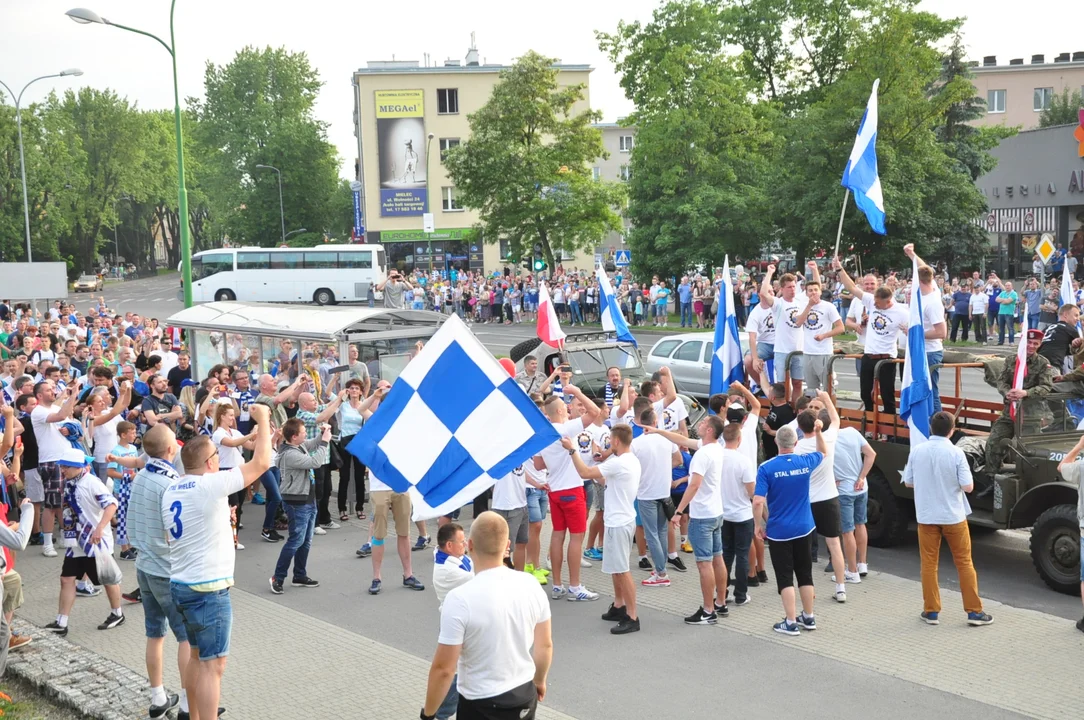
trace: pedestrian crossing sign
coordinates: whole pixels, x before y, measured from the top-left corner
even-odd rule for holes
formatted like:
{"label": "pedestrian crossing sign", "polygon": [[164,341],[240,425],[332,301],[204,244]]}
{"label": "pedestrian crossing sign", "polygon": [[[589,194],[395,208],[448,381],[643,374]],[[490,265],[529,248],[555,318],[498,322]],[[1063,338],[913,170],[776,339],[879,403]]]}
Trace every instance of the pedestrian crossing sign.
{"label": "pedestrian crossing sign", "polygon": [[1048,264],[1056,251],[1052,235],[1046,232],[1042,237],[1036,248],[1037,253],[1044,264]]}
{"label": "pedestrian crossing sign", "polygon": [[627,250],[618,250],[615,254],[614,265],[620,267],[628,267],[631,263],[631,251]]}

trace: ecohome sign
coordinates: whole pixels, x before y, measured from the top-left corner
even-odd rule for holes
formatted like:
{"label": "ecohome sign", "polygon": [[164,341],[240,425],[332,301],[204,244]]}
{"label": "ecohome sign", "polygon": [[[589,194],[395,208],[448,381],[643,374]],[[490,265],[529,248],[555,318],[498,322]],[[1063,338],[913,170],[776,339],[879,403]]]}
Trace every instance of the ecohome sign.
{"label": "ecohome sign", "polygon": [[424,90],[374,91],[379,172],[381,216],[421,216],[427,208],[426,197],[427,148],[424,119]]}

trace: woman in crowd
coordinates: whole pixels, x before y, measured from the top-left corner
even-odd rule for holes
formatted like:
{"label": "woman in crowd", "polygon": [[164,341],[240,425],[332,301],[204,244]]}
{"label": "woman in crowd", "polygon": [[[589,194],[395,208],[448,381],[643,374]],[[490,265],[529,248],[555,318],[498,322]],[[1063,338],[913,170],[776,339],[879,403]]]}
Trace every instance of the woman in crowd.
{"label": "woman in crowd", "polygon": [[355,482],[355,514],[359,520],[365,519],[366,515],[363,510],[366,500],[365,479],[366,467],[354,456],[345,450],[362,427],[364,420],[361,409],[363,384],[359,379],[354,378],[346,382],[347,400],[340,406],[340,439],[337,443],[339,454],[343,464],[339,471],[339,479],[337,499],[341,522],[349,521],[348,502],[348,495],[351,482]]}
{"label": "woman in crowd", "polygon": [[[255,445],[256,430],[246,436],[236,429],[236,412],[232,402],[225,400],[217,404],[214,411],[214,430],[211,438],[219,454],[219,467],[221,472],[240,466],[244,463],[241,448],[252,450]],[[229,500],[235,549],[240,550],[244,549],[238,538],[238,530],[242,528],[241,520],[243,500],[247,490],[243,489],[230,495]]]}

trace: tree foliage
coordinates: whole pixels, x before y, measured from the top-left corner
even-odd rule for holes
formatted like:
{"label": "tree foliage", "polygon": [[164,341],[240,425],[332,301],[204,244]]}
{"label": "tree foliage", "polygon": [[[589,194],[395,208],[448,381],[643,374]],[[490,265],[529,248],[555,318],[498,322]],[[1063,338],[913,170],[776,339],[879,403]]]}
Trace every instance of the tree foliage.
{"label": "tree foliage", "polygon": [[1066,86],[1061,93],[1053,94],[1049,105],[1040,115],[1040,127],[1044,128],[1054,126],[1071,124],[1075,125],[1079,123],[1079,112],[1084,106],[1080,91],[1076,89],[1071,90]]}
{"label": "tree foliage", "polygon": [[512,258],[532,257],[536,243],[553,269],[555,253],[592,249],[611,231],[623,230],[616,208],[623,207],[626,195],[623,184],[592,180],[591,169],[596,159],[605,155],[599,130],[590,126],[600,118],[597,112],[575,109],[584,97],[584,85],[559,85],[554,60],[529,50],[511,67],[503,70],[488,102],[469,117],[471,139],[447,153],[445,164],[461,205],[480,211],[479,231],[484,242],[495,243],[507,239]]}

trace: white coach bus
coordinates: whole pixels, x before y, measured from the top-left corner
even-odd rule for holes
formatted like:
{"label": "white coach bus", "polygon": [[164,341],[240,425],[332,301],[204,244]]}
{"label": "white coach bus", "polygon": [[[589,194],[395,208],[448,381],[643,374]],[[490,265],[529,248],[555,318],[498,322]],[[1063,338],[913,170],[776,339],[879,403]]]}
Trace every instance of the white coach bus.
{"label": "white coach bus", "polygon": [[199,252],[192,257],[193,302],[227,301],[272,302],[312,302],[323,305],[345,302],[363,302],[368,299],[369,288],[386,280],[386,258],[383,246],[370,244],[327,244],[310,248],[271,248],[249,247],[225,248]]}

